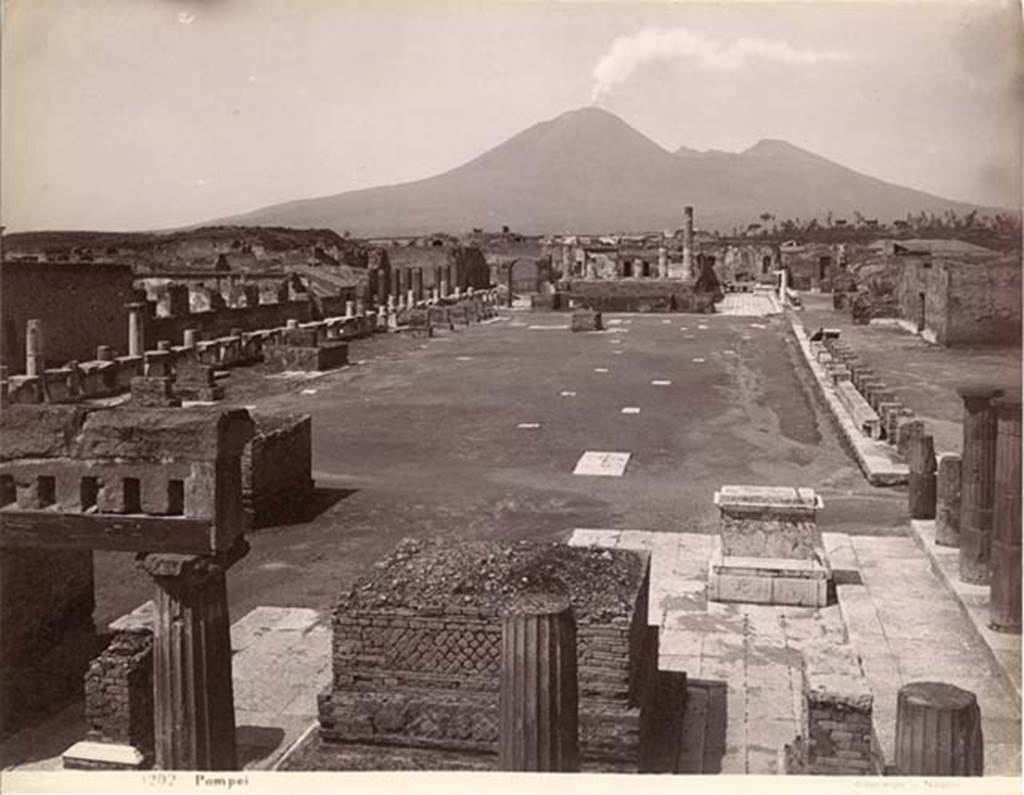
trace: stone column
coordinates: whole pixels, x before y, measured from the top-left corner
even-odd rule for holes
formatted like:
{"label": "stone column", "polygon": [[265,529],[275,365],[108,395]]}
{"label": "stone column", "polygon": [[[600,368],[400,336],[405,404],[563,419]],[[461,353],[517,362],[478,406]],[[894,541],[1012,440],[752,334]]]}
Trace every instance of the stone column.
{"label": "stone column", "polygon": [[1002,392],[997,388],[986,385],[961,387],[958,391],[964,403],[959,570],[961,582],[977,584],[988,584],[994,481],[996,420],[991,400]]}
{"label": "stone column", "polygon": [[422,301],[424,298],[424,289],[423,270],[421,267],[417,267],[413,272],[413,283],[412,287],[414,294],[414,298],[416,302]]}
{"label": "stone column", "polygon": [[299,329],[299,321],[296,319],[286,319],[286,329]]}
{"label": "stone column", "polygon": [[46,367],[45,362],[43,327],[42,319],[29,319],[26,324],[26,366],[25,373],[29,376],[41,376]]}
{"label": "stone column", "polygon": [[908,508],[911,519],[934,519],[936,514],[936,462],[933,437],[929,435],[923,435],[912,441],[908,457]]}
{"label": "stone column", "polygon": [[694,254],[693,249],[693,226],[694,210],[693,206],[684,206],[683,250],[682,279],[689,281],[694,280],[693,265]]}
{"label": "stone column", "polygon": [[197,329],[183,329],[183,345],[187,348],[195,348],[197,341]]}
{"label": "stone column", "polygon": [[128,325],[129,329],[128,340],[128,352],[129,356],[141,356],[144,351],[144,338],[145,304],[138,302],[126,304],[128,312]]}
{"label": "stone column", "polygon": [[902,686],[898,692],[895,755],[896,776],[981,776],[983,772],[983,742],[980,711],[975,694],[952,685],[935,682],[917,682]]}
{"label": "stone column", "polygon": [[502,649],[499,706],[499,769],[506,771],[535,771],[566,772],[579,770],[577,659],[575,623],[570,605],[565,599],[547,595],[533,595],[519,599],[502,618]]}
{"label": "stone column", "polygon": [[665,246],[660,246],[658,250],[658,277],[664,279],[669,277],[667,254],[667,250]]}
{"label": "stone column", "polygon": [[991,560],[990,627],[998,631],[1021,633],[1021,582],[1022,528],[1021,505],[1021,398],[1019,390],[994,401],[997,427],[993,527]]}
{"label": "stone column", "polygon": [[936,512],[936,543],[944,546],[959,547],[961,500],[961,455],[954,453],[947,453],[940,456],[937,463]]}
{"label": "stone column", "polygon": [[354,317],[355,313],[355,302],[351,300],[345,300],[345,317],[350,318]]}
{"label": "stone column", "polygon": [[238,766],[235,732],[231,657],[230,626],[225,578],[226,570],[247,552],[249,546],[243,540],[224,558],[164,553],[139,555],[140,564],[156,583],[153,635],[155,725],[155,767],[164,770],[235,770]]}

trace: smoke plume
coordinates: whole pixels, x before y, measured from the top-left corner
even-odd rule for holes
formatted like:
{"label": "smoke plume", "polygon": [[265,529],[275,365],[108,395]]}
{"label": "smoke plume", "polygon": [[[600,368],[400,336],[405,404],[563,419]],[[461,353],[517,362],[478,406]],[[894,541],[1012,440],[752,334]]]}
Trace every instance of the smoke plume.
{"label": "smoke plume", "polygon": [[727,42],[715,40],[702,33],[681,28],[665,29],[650,28],[635,34],[616,38],[594,67],[592,73],[594,81],[590,102],[595,103],[615,87],[625,82],[641,67],[653,61],[686,58],[694,59],[698,68],[713,70],[734,70],[743,67],[749,59],[759,59],[788,64],[811,64],[827,61],[845,60],[848,56],[839,52],[796,49],[785,42],[746,37]]}

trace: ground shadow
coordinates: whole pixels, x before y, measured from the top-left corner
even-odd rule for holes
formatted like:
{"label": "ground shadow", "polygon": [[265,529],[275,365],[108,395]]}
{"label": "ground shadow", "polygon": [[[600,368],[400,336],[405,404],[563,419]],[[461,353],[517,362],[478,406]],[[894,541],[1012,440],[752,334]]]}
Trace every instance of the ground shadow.
{"label": "ground shadow", "polygon": [[354,489],[316,487],[310,496],[298,504],[280,508],[276,510],[264,512],[254,519],[252,529],[256,530],[272,527],[285,527],[309,523],[332,508],[337,503],[348,498],[360,490]]}
{"label": "ground shadow", "polygon": [[282,728],[243,725],[236,728],[236,739],[239,768],[266,758],[279,748],[286,734]]}

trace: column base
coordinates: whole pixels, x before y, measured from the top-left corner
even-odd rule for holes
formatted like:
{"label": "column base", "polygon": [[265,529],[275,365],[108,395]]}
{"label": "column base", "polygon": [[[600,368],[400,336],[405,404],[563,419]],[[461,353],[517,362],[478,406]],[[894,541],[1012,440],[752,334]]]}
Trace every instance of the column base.
{"label": "column base", "polygon": [[823,607],[827,605],[831,571],[827,563],[816,560],[728,556],[722,555],[720,542],[716,542],[716,546],[709,564],[708,575],[707,597],[710,601],[796,606]]}

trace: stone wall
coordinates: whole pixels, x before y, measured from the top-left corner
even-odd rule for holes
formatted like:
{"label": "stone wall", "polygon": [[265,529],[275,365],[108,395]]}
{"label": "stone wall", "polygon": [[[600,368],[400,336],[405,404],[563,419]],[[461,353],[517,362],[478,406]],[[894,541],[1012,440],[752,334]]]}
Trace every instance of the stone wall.
{"label": "stone wall", "polygon": [[46,717],[82,693],[82,677],[99,644],[94,628],[93,561],[91,552],[27,548],[0,550],[0,735],[5,735]]}
{"label": "stone wall", "polygon": [[319,698],[321,737],[327,741],[490,755],[497,753],[501,642],[500,605],[538,574],[547,586],[579,569],[618,571],[622,577],[603,594],[585,595],[605,583],[600,576],[568,585],[577,623],[581,755],[591,769],[638,770],[642,714],[650,698],[657,664],[657,633],[646,625],[650,560],[633,553],[570,548],[561,546],[461,542],[448,553],[443,544],[406,541],[344,599],[334,615],[333,682]]}
{"label": "stone wall", "polygon": [[574,280],[565,285],[572,301],[582,307],[604,312],[668,312],[672,311],[702,313],[713,313],[714,295],[694,292],[693,287],[678,281],[639,279],[637,280],[601,281]]}
{"label": "stone wall", "polygon": [[128,333],[126,303],[138,300],[130,266],[99,263],[49,263],[4,261],[0,267],[0,280],[3,286],[0,296],[0,363],[16,374],[25,371],[25,331],[27,319],[43,320],[46,359],[54,365],[69,361],[92,359],[98,345],[110,345],[122,351],[127,349]]}
{"label": "stone wall", "polygon": [[307,415],[279,415],[253,414],[257,432],[242,453],[242,496],[248,527],[260,527],[300,513],[307,505],[313,491],[311,441],[311,418]]}

